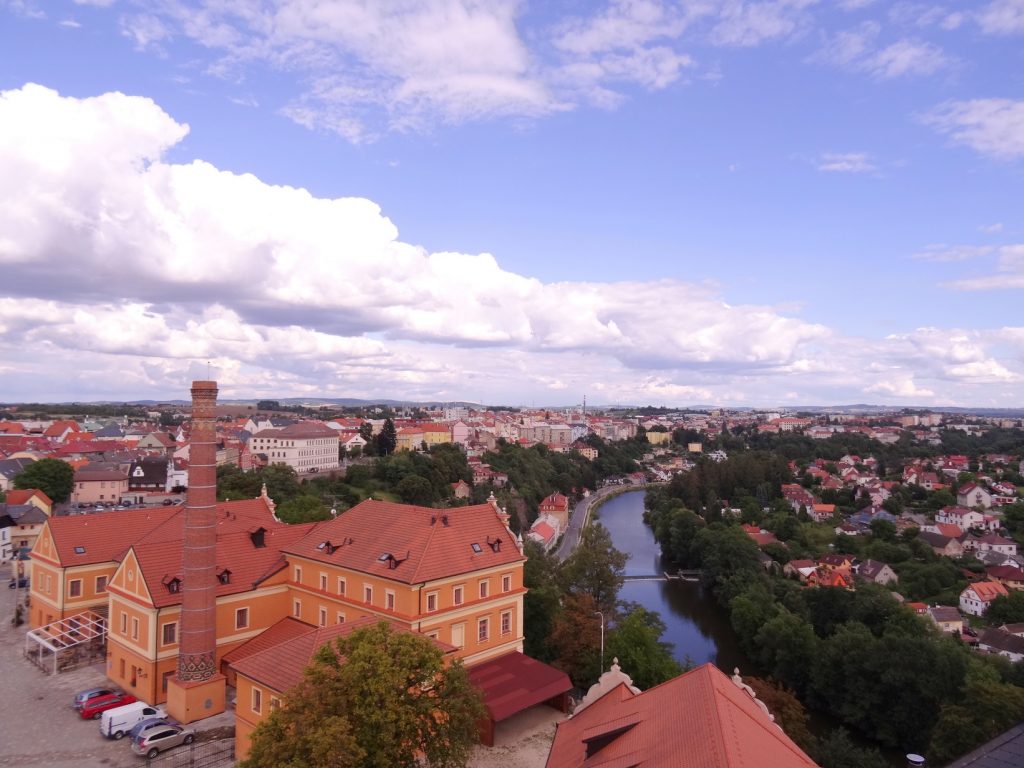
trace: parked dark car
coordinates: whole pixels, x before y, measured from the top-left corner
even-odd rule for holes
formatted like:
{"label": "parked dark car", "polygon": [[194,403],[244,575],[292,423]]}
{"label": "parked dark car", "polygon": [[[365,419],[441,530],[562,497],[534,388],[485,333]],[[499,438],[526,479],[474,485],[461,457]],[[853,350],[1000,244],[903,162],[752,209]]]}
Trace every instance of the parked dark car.
{"label": "parked dark car", "polygon": [[132,739],[132,749],[137,755],[144,756],[150,759],[155,758],[161,751],[181,745],[191,744],[195,738],[194,730],[178,725],[158,725],[145,729]]}
{"label": "parked dark car", "polygon": [[8,586],[10,589],[21,588],[28,588],[30,585],[30,578],[23,576],[16,579],[12,578],[9,582]]}
{"label": "parked dark car", "polygon": [[83,705],[79,710],[80,716],[84,719],[99,719],[104,711],[117,707],[136,702],[137,698],[130,694],[122,693],[113,693],[108,695],[94,698]]}
{"label": "parked dark car", "polygon": [[88,689],[78,692],[75,696],[73,705],[75,709],[80,709],[86,703],[97,698],[114,694],[121,692],[113,688],[98,687]]}

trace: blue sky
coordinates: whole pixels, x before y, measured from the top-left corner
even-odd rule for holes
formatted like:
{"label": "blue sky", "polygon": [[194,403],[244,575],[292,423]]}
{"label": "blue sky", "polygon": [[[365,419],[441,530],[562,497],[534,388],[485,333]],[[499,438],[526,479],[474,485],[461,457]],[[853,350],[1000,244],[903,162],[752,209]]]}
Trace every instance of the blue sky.
{"label": "blue sky", "polygon": [[1024,65],[1024,0],[959,3],[781,0],[758,2],[507,2],[444,0],[360,4],[306,0],[81,0],[73,2],[0,1],[0,265],[8,276],[0,302],[0,399],[75,399],[180,396],[210,359],[227,396],[316,395],[483,400],[506,403],[636,402],[771,405],[863,402],[1020,407],[1024,389]]}

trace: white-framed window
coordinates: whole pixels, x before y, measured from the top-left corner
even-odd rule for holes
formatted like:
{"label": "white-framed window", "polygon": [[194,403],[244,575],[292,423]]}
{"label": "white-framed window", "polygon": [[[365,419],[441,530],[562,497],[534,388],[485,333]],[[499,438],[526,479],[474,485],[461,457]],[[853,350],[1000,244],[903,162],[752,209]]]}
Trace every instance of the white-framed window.
{"label": "white-framed window", "polygon": [[297,583],[301,583],[302,579],[302,570],[300,566],[294,566],[294,576],[293,580]]}
{"label": "white-framed window", "polygon": [[301,618],[301,600],[293,600],[293,617],[297,618]]}
{"label": "white-framed window", "polygon": [[132,617],[132,631],[131,636],[133,640],[139,640],[139,619],[136,617]]}
{"label": "white-framed window", "polygon": [[370,585],[364,585],[364,603],[368,605],[372,605],[373,601],[373,587]]}
{"label": "white-framed window", "polygon": [[396,596],[394,591],[390,590],[385,590],[385,606],[387,610],[395,611],[395,606]]}
{"label": "white-framed window", "polygon": [[127,614],[123,610],[120,614],[120,632],[123,636],[127,634]]}
{"label": "white-framed window", "polygon": [[162,645],[172,645],[176,643],[177,639],[176,637],[177,633],[177,622],[169,622],[162,625]]}
{"label": "white-framed window", "polygon": [[502,577],[502,591],[506,593],[511,591],[512,587],[512,574],[504,574]]}
{"label": "white-framed window", "polygon": [[102,576],[97,576],[95,582],[95,590],[97,594],[101,593],[106,591],[107,581],[108,576],[104,575]]}
{"label": "white-framed window", "polygon": [[248,607],[236,608],[235,615],[235,629],[244,629],[249,627],[249,611]]}
{"label": "white-framed window", "polygon": [[453,588],[453,605],[460,605],[463,603],[464,589],[463,585],[458,585]]}
{"label": "white-framed window", "polygon": [[336,617],[336,624],[343,624],[346,620],[346,616],[344,612],[338,611]]}
{"label": "white-framed window", "polygon": [[426,612],[436,612],[438,605],[438,592],[432,592],[426,594]]}
{"label": "white-framed window", "polygon": [[465,623],[458,623],[460,624],[453,625],[451,629],[451,644],[459,648],[463,648],[465,645]]}
{"label": "white-framed window", "polygon": [[326,592],[328,587],[328,577],[326,573],[320,573],[320,590]]}
{"label": "white-framed window", "polygon": [[337,594],[340,596],[346,596],[346,580],[343,576],[338,578]]}
{"label": "white-framed window", "polygon": [[269,702],[269,710],[272,712],[281,708],[281,700],[277,697],[271,696]]}
{"label": "white-framed window", "polygon": [[481,599],[487,598],[489,593],[489,579],[480,579],[478,586],[478,594]]}
{"label": "white-framed window", "polygon": [[489,636],[489,621],[486,617],[478,620],[478,642],[486,642]]}
{"label": "white-framed window", "polygon": [[327,625],[327,609],[324,607],[319,607],[319,626],[323,627]]}
{"label": "white-framed window", "polygon": [[501,635],[506,635],[511,633],[511,611],[503,611],[500,616]]}
{"label": "white-framed window", "polygon": [[74,579],[69,582],[69,597],[80,597],[82,594],[82,579]]}
{"label": "white-framed window", "polygon": [[260,688],[253,687],[252,692],[252,711],[255,713],[261,713],[262,709],[262,692]]}

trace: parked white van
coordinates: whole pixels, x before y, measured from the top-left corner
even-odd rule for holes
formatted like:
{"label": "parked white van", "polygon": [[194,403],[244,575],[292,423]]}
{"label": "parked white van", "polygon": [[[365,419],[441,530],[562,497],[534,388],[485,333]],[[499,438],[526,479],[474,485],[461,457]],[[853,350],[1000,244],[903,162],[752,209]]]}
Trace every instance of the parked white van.
{"label": "parked white van", "polygon": [[136,702],[102,712],[100,723],[100,733],[107,738],[120,739],[130,732],[133,726],[144,719],[158,717],[166,717],[164,710],[158,707],[149,705],[144,702]]}

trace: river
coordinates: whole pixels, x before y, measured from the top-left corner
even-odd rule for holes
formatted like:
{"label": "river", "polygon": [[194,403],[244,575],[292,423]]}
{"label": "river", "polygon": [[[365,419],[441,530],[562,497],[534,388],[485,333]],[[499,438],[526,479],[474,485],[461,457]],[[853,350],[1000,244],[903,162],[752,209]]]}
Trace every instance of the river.
{"label": "river", "polygon": [[[667,628],[662,638],[673,645],[673,655],[679,662],[701,664],[710,662],[730,676],[737,667],[743,675],[757,676],[758,671],[742,651],[725,610],[697,583],[675,580],[671,581],[626,581],[619,594],[621,600],[639,603],[647,609],[659,613]],[[625,569],[625,576],[651,575],[664,573],[660,549],[651,529],[643,521],[645,491],[626,492],[607,501],[598,508],[596,516],[609,532],[614,546],[630,556]],[[879,749],[892,766],[906,765],[900,750],[884,748],[853,731],[851,735],[857,745]],[[809,727],[819,737],[839,726],[838,720],[824,713],[809,711]]]}
{"label": "river", "polygon": [[[711,662],[729,675],[738,667],[742,673],[754,673],[752,666],[741,650],[726,613],[697,583],[680,581],[629,581],[624,584],[620,592],[620,599],[635,602],[659,614],[666,625],[664,640],[673,644],[675,658],[681,662],[689,661],[698,664]],[[601,523],[608,529],[615,547],[630,556],[625,571],[627,576],[659,574],[664,572],[659,546],[650,528],[642,521],[645,492],[637,491],[619,495],[600,506],[597,513]]]}

